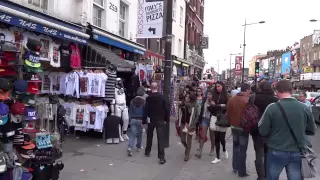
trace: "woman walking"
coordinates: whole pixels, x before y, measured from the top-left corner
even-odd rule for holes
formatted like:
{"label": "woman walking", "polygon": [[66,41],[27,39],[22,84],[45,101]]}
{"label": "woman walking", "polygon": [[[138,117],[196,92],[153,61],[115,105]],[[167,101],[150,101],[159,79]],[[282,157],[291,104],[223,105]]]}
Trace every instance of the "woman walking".
{"label": "woman walking", "polygon": [[196,99],[195,95],[191,94],[187,94],[189,95],[186,95],[185,100],[180,104],[179,109],[178,115],[179,119],[180,135],[181,141],[185,148],[185,156],[184,161],[188,161],[190,158],[190,154],[193,134],[195,134],[196,126],[198,120],[197,116],[198,112],[197,104],[196,103]]}
{"label": "woman walking", "polygon": [[212,105],[208,107],[208,109],[214,118],[216,118],[216,122],[210,122],[215,124],[210,125],[210,129],[214,131],[215,140],[216,156],[214,160],[213,159],[212,164],[215,164],[221,161],[220,152],[220,145],[221,143],[225,158],[228,158],[228,153],[226,149],[226,143],[225,139],[227,128],[231,126],[230,125],[227,120],[226,117],[226,106],[228,99],[228,94],[223,82],[218,81],[214,90],[213,95],[213,100]]}
{"label": "woman walking", "polygon": [[[206,100],[202,103],[201,107],[201,111],[199,117],[199,126],[200,124],[199,131],[199,139],[200,137],[199,143],[199,147],[195,155],[196,156],[199,158],[201,158],[204,144],[207,140],[207,133],[210,123],[211,114],[208,109],[208,107],[212,105],[213,101],[213,91],[209,90],[208,91]],[[211,150],[209,155],[212,156],[214,155],[214,132],[211,130],[209,131],[211,143]]]}
{"label": "woman walking", "polygon": [[[196,100],[198,111],[196,112],[200,113],[201,111],[202,105],[205,100],[203,96],[203,93],[201,88],[197,88],[196,94],[197,96]],[[196,140],[199,140],[199,122],[197,122],[196,127]],[[199,114],[197,114],[197,118],[199,118]]]}

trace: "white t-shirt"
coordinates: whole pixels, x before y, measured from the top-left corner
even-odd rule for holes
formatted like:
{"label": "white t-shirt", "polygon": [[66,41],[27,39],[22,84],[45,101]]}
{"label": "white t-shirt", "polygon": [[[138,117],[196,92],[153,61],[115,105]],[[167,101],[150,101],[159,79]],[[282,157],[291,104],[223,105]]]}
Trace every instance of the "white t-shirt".
{"label": "white t-shirt", "polygon": [[53,42],[50,45],[49,53],[49,57],[50,65],[54,67],[60,67],[60,48],[59,50],[60,45]]}
{"label": "white t-shirt", "polygon": [[63,72],[58,73],[60,74],[60,91],[59,89],[60,93],[61,94],[65,94],[66,88],[66,82],[65,84],[67,74]]}
{"label": "white t-shirt", "polygon": [[89,75],[88,73],[89,79],[89,88],[88,95],[98,96],[100,95],[101,85],[101,78],[99,74],[94,73],[90,73]]}
{"label": "white t-shirt", "polygon": [[89,129],[93,129],[95,128],[96,118],[96,108],[93,106],[89,104],[86,107],[86,114],[87,128]]}
{"label": "white t-shirt", "polygon": [[96,109],[96,118],[94,128],[97,132],[98,131],[102,132],[103,126],[103,121],[105,117],[105,113],[104,112],[105,108],[102,106],[97,106]]}
{"label": "white t-shirt", "polygon": [[0,36],[0,40],[3,40],[11,42],[15,42],[15,40],[13,32],[9,31],[8,29],[4,29],[0,28],[0,33],[4,34]]}
{"label": "white t-shirt", "polygon": [[68,73],[65,80],[66,86],[66,90],[65,95],[69,95],[74,96],[74,94],[77,98],[81,97],[79,95],[79,76],[77,72],[72,72]]}
{"label": "white t-shirt", "polygon": [[104,73],[100,73],[101,80],[100,91],[100,97],[105,97],[105,88],[106,82],[108,78],[108,76]]}
{"label": "white t-shirt", "polygon": [[88,95],[89,81],[89,74],[91,73],[87,73],[81,72],[79,74],[80,80],[79,78],[80,94],[82,96],[86,96]]}
{"label": "white t-shirt", "polygon": [[50,48],[50,44],[52,44],[52,40],[49,36],[39,35],[40,36],[36,36],[36,40],[37,40],[41,43],[40,56],[40,60],[45,61],[49,61],[49,54]]}
{"label": "white t-shirt", "polygon": [[80,127],[85,127],[86,123],[85,118],[85,113],[86,105],[75,105],[75,112],[76,116],[75,121],[75,126]]}
{"label": "white t-shirt", "polygon": [[41,77],[42,82],[41,83],[41,92],[42,94],[46,93],[50,93],[50,91],[51,81],[49,77],[49,73],[47,72],[42,72],[37,74]]}
{"label": "white t-shirt", "polygon": [[60,94],[60,73],[53,72],[49,74],[50,82],[50,93],[55,94]]}

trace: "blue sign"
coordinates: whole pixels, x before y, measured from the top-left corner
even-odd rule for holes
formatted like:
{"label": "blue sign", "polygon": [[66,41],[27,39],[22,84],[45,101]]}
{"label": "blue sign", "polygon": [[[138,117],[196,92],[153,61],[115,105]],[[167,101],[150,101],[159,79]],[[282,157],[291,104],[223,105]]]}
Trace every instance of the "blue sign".
{"label": "blue sign", "polygon": [[122,49],[132,52],[143,55],[145,54],[145,51],[143,51],[139,49],[137,49],[133,47],[122,43],[114,40],[107,37],[96,34],[93,34],[93,39],[101,42],[104,43],[117,47],[121,49]]}
{"label": "blue sign", "polygon": [[64,39],[75,42],[85,44],[87,43],[87,39],[81,37],[65,32],[49,27],[45,26],[41,24],[35,23],[16,16],[7,14],[2,12],[0,12],[0,22],[6,23],[11,25],[20,27],[28,30],[35,31],[39,33],[46,34],[60,39]]}
{"label": "blue sign", "polygon": [[282,75],[286,75],[290,74],[290,70],[291,56],[291,52],[287,52],[287,53],[282,54],[282,64],[281,73]]}

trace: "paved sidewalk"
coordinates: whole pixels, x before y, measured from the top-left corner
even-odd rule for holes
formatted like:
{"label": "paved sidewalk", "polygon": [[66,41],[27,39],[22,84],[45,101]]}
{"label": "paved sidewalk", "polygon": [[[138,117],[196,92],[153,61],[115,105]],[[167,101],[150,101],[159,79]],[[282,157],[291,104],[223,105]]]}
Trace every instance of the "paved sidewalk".
{"label": "paved sidewalk", "polygon": [[[198,159],[194,156],[198,143],[193,140],[192,159],[184,163],[183,158],[184,149],[175,133],[172,122],[170,148],[166,149],[166,155],[167,163],[164,165],[158,165],[156,139],[154,139],[154,144],[152,148],[151,157],[145,157],[143,152],[134,152],[133,157],[127,157],[126,152],[127,142],[116,145],[105,145],[103,141],[98,139],[82,138],[77,139],[73,137],[68,138],[64,146],[65,151],[63,159],[65,164],[65,168],[62,172],[60,178],[62,180],[128,180],[126,179],[135,180],[214,180],[235,180],[240,178],[232,172],[231,160],[232,158],[232,139],[227,140],[227,149],[229,153],[229,159],[223,159],[221,163],[213,165],[211,163],[212,157],[208,156],[209,150],[209,142],[205,146],[202,159]],[[250,139],[247,162],[248,171],[252,174],[249,177],[240,179],[249,180],[257,180],[254,164],[254,152],[251,139]],[[286,178],[283,172],[281,180]],[[230,133],[226,135],[229,137]],[[145,144],[145,136],[144,141]]]}

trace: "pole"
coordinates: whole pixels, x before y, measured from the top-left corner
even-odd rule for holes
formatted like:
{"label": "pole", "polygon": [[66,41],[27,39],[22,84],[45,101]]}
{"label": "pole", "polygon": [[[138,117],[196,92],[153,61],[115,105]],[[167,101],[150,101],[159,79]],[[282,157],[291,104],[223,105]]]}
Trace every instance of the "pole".
{"label": "pole", "polygon": [[[164,86],[163,90],[164,96],[168,103],[169,104],[170,87],[171,85],[170,80],[171,82],[171,74],[172,56],[171,52],[172,48],[172,15],[173,1],[171,0],[167,0],[166,13],[166,28],[165,47],[165,58],[164,77]],[[165,128],[164,135],[164,145],[167,149],[169,147],[170,127],[169,123],[167,123]]]}
{"label": "pole", "polygon": [[244,73],[245,59],[245,55],[246,41],[246,27],[247,25],[246,20],[245,18],[244,31],[244,35],[243,50],[243,55],[242,70],[242,83],[244,83]]}
{"label": "pole", "polygon": [[230,61],[229,74],[229,81],[231,81],[231,64],[232,58],[232,54],[230,54]]}
{"label": "pole", "polygon": [[218,60],[218,76],[219,74],[219,64],[220,60]]}

